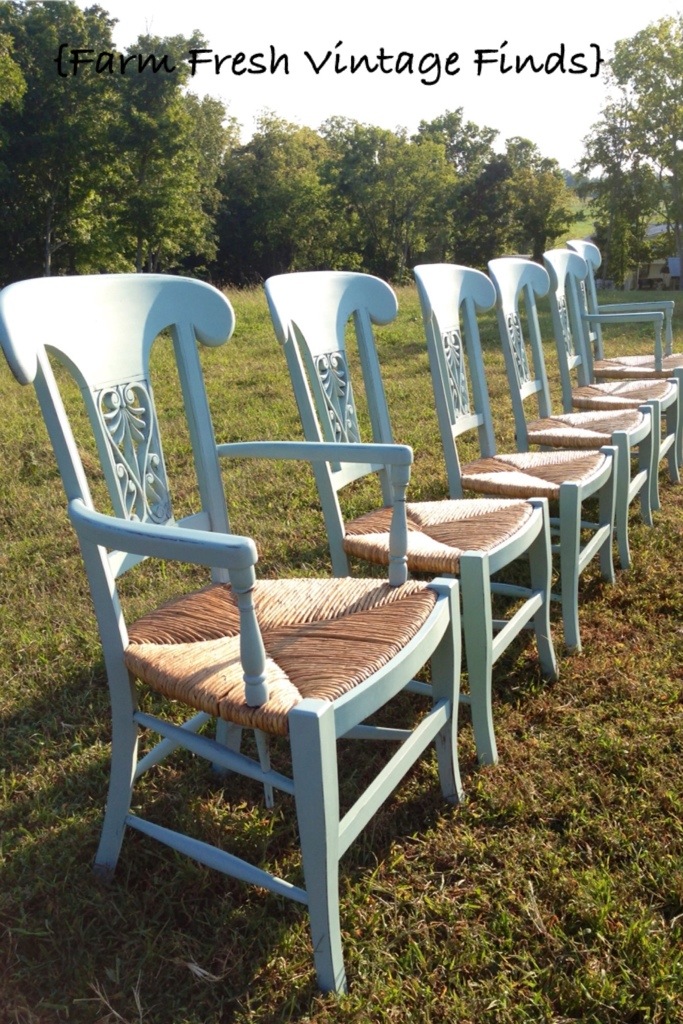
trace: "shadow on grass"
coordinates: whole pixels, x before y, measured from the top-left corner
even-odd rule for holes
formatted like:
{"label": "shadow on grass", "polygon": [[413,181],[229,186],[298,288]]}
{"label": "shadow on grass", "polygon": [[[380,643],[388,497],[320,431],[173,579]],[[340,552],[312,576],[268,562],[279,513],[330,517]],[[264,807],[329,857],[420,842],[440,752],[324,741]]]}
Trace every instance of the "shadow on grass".
{"label": "shadow on grass", "polygon": [[[91,873],[106,796],[108,763],[106,691],[77,675],[56,686],[52,702],[40,696],[0,722],[8,772],[15,780],[1,826],[4,856],[0,972],[0,1018],[22,1022],[176,1020],[204,1022],[248,1018],[251,1001],[267,1003],[258,1019],[274,1023],[307,1015],[317,994],[306,909],[197,864],[129,829],[113,880],[104,884]],[[264,810],[260,787],[246,779],[217,776],[207,764],[181,751],[145,776],[136,789],[134,807],[144,816],[217,845],[301,884],[294,806],[290,797],[278,796],[275,811]],[[349,933],[348,918],[353,916],[353,895],[390,855],[394,843],[432,826],[452,810],[441,798],[433,753],[411,772],[401,787],[401,799],[390,798],[344,857],[341,866],[342,935],[348,962],[362,957],[363,936]],[[357,745],[341,741],[342,801],[347,806],[380,767],[389,745],[378,744],[359,756]],[[414,718],[423,702],[402,694],[390,718]],[[37,757],[29,757],[31,738],[45,763],[45,744],[52,744],[49,771],[36,778]],[[274,760],[287,762],[287,745],[275,743]],[[87,714],[74,732],[71,727],[85,702]],[[71,728],[57,730],[67,711]],[[42,716],[48,716],[47,731],[41,735]],[[275,1008],[273,992],[283,993]]]}

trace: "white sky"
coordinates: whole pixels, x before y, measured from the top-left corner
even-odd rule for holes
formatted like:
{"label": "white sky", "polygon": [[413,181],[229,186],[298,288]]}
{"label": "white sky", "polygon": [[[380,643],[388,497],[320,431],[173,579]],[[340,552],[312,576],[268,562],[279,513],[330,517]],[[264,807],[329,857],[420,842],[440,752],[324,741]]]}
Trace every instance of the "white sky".
{"label": "white sky", "polygon": [[[234,75],[226,62],[218,76],[211,65],[199,66],[190,88],[199,94],[209,93],[223,100],[242,126],[245,142],[254,130],[256,115],[267,109],[290,121],[316,128],[329,116],[340,115],[391,129],[402,126],[413,132],[422,118],[427,120],[461,106],[467,119],[498,130],[501,149],[505,139],[518,134],[536,142],[544,156],[555,157],[563,167],[573,168],[583,152],[582,140],[597,119],[607,93],[602,75],[590,77],[595,68],[595,43],[607,59],[617,39],[628,38],[655,19],[679,13],[683,0],[661,0],[652,6],[626,2],[619,4],[582,0],[567,3],[554,0],[434,0],[350,1],[329,5],[308,0],[240,0],[240,4],[210,0],[98,0],[118,23],[113,34],[118,49],[131,54],[138,35],[147,32],[161,37],[199,30],[217,56],[263,53],[269,58],[271,45],[278,56],[287,54],[290,72]],[[334,73],[334,54],[367,56],[375,63],[380,46],[389,55],[413,53],[415,69],[424,54],[439,53],[443,66],[438,84],[422,85],[419,73],[396,73],[394,61],[386,60],[391,73]],[[474,62],[476,49],[504,52],[513,63],[515,55],[532,55],[540,64],[565,44],[565,67],[570,68],[572,55],[583,53],[590,70],[586,73],[501,73],[498,64],[483,66],[479,76]],[[449,53],[459,53],[459,74],[450,77],[442,70]],[[318,64],[330,49],[333,55],[317,76],[304,51]],[[81,7],[93,0],[78,0]],[[432,81],[435,70],[424,76]]]}

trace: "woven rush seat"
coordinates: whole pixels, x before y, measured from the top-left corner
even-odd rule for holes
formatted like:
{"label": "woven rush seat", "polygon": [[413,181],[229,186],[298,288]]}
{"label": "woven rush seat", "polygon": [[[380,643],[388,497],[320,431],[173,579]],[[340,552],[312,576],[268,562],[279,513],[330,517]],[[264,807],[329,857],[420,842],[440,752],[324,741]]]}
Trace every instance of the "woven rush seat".
{"label": "woven rush seat", "polygon": [[627,380],[592,384],[572,389],[572,402],[575,408],[582,409],[610,410],[636,408],[640,405],[655,400],[665,403],[676,399],[677,391],[676,385],[667,380],[632,380]]}
{"label": "woven rush seat", "polygon": [[637,410],[622,410],[618,411],[601,411],[570,413],[555,415],[526,423],[529,442],[537,444],[544,444],[582,449],[591,449],[601,445],[612,443],[612,437],[615,432],[636,430],[644,423],[644,414]]}
{"label": "woven rush seat", "polygon": [[683,353],[676,353],[663,357],[661,370],[657,370],[654,355],[637,355],[595,359],[594,364],[595,377],[601,379],[618,379],[625,378],[634,380],[670,378],[676,369],[683,368]]}
{"label": "woven rush seat", "polygon": [[461,467],[462,486],[480,493],[489,494],[495,493],[509,497],[528,497],[530,493],[553,500],[559,500],[561,485],[567,482],[588,485],[603,471],[607,458],[601,451],[590,452],[557,451],[553,452],[510,453],[475,460]]}
{"label": "woven rush seat", "polygon": [[[408,527],[408,569],[414,572],[458,574],[461,555],[466,551],[488,552],[516,535],[529,520],[534,510],[528,502],[491,499],[461,499],[406,503]],[[381,508],[366,514],[347,524],[343,544],[345,553],[383,565],[389,562],[389,532],[392,508]]]}
{"label": "woven rush seat", "polygon": [[267,657],[266,677],[270,696],[264,706],[250,707],[245,703],[243,670],[239,658],[239,616],[235,597],[229,585],[217,584],[178,598],[137,620],[129,629],[129,644],[125,652],[126,667],[139,679],[163,695],[239,725],[278,735],[287,735],[287,713],[303,699],[313,697],[330,701],[351,690],[393,659],[417,633],[434,607],[437,594],[424,583],[410,581],[398,589],[382,581],[346,578],[258,581],[254,591],[254,601]]}

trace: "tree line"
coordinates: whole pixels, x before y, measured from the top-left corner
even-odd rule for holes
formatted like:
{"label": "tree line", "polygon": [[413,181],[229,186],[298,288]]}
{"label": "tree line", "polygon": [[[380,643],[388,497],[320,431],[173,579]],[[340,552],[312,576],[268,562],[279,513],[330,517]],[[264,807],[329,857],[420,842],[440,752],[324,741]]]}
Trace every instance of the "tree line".
{"label": "tree line", "polygon": [[[114,53],[114,19],[99,5],[83,10],[70,0],[59,3],[0,0],[0,285],[27,276],[128,270],[182,272],[202,276],[220,284],[250,284],[279,272],[319,268],[360,269],[400,282],[417,261],[453,261],[481,267],[501,253],[522,253],[537,258],[570,228],[576,203],[561,168],[526,138],[510,138],[501,147],[496,130],[467,121],[461,108],[421,123],[413,135],[333,116],[316,130],[289,123],[269,111],[261,115],[251,140],[241,143],[238,125],[218,99],[197,97],[188,88],[187,52],[209,47],[199,32],[190,37],[139,36],[132,50],[169,56],[176,73],[156,73],[151,66],[131,74],[60,74],[55,61],[64,40],[97,53]],[[664,20],[618,46],[609,74],[621,97],[610,100],[588,139],[580,184],[596,213],[598,235],[614,278],[641,256],[645,222],[663,209],[681,249],[683,210],[681,154],[674,142],[683,139],[681,18]],[[663,51],[676,74],[647,74],[648,62],[661,71]]]}
{"label": "tree line", "polygon": [[[631,268],[656,256],[683,256],[683,15],[659,19],[631,37],[617,42],[607,73],[609,94],[599,119],[585,140],[585,154],[580,166],[584,178],[578,187],[590,200],[596,219],[596,239],[603,252],[603,274],[621,282]],[[661,223],[667,229],[657,240],[648,241],[645,229],[653,222]]]}
{"label": "tree line", "polygon": [[97,53],[114,51],[112,32],[115,22],[99,5],[83,11],[70,1],[57,4],[0,0],[0,259],[0,283],[27,276],[108,271],[182,271],[203,275],[218,283],[250,284],[276,272],[327,267],[359,268],[398,281],[417,260],[454,259],[478,265],[506,250],[539,255],[570,222],[572,198],[557,162],[545,158],[529,140],[509,139],[502,153],[495,148],[497,132],[465,120],[462,110],[449,111],[409,135],[333,116],[316,130],[288,123],[272,113],[263,113],[249,142],[241,144],[238,126],[219,101],[189,92],[182,57],[192,48],[208,47],[199,33],[189,38],[140,36],[133,49],[146,53],[168,54],[178,68],[173,76],[148,69],[136,74],[59,74],[54,61],[64,40]]}

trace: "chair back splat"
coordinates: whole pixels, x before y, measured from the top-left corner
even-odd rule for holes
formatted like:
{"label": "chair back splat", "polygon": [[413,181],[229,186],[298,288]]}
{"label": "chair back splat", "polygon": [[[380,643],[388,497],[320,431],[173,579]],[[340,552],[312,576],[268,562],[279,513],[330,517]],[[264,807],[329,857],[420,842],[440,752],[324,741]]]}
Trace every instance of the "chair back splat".
{"label": "chair back splat", "polygon": [[[387,324],[395,318],[398,307],[394,293],[382,280],[364,274],[319,272],[284,275],[268,280],[266,293],[277,337],[282,343],[306,440],[360,443],[362,439],[349,365],[345,336],[348,323],[352,321],[355,329],[373,439],[376,444],[392,444],[393,440],[384,390],[372,330],[372,324]],[[348,484],[371,473],[378,474],[384,505],[392,505],[392,497],[385,465],[368,463],[356,464],[315,464],[313,468],[324,512],[334,572],[340,575],[348,574],[348,559],[344,547],[345,527],[336,494]]]}
{"label": "chair back splat", "polygon": [[[469,690],[463,697],[470,705],[479,762],[494,763],[497,753],[492,714],[491,685],[493,664],[528,624],[535,630],[542,672],[553,679],[557,671],[549,624],[550,544],[546,500],[542,498],[532,501],[494,498],[407,502],[408,534],[408,568],[413,573],[458,575],[461,582],[463,623]],[[373,328],[395,319],[398,307],[393,289],[378,278],[359,273],[324,271],[279,275],[266,281],[266,292],[277,337],[284,349],[305,436],[310,444],[325,439],[362,440],[351,378],[346,334],[355,335],[375,450],[393,440]],[[389,537],[387,525],[394,501],[382,461],[367,460],[359,467],[338,463],[319,467],[316,475],[327,526],[334,573],[349,573],[349,555],[379,564],[387,564]],[[374,472],[381,477],[383,506],[345,523],[338,497],[338,491],[360,475]],[[531,586],[492,582],[491,577],[523,556],[530,566]],[[523,603],[507,620],[493,618],[492,593],[499,593]]]}
{"label": "chair back splat", "polygon": [[[458,582],[445,578],[426,583],[407,581],[405,497],[413,453],[405,446],[385,445],[380,452],[394,503],[389,582],[379,579],[256,579],[257,550],[253,540],[230,533],[216,445],[197,344],[217,346],[229,339],[235,321],[230,303],[219,291],[201,282],[161,275],[105,275],[23,281],[0,291],[0,342],[17,381],[34,385],[63,479],[70,519],[79,538],[98,622],[110,690],[112,742],[109,794],[94,868],[103,876],[114,872],[127,828],[133,828],[217,870],[308,906],[317,983],[324,990],[346,990],[339,915],[338,874],[341,856],[429,745],[435,744],[442,794],[455,803],[462,793],[456,752],[461,637]],[[133,811],[134,784],[178,748],[184,748],[220,769],[261,782],[269,806],[275,789],[294,797],[303,871],[303,886],[148,816],[143,784]],[[198,484],[197,511],[179,520],[174,515],[149,367],[151,344],[165,330],[171,334]],[[117,578],[148,556],[206,566],[212,574],[205,588],[184,593],[127,624],[117,590]],[[341,737],[355,741],[392,740],[399,746],[344,815],[340,816],[338,742]],[[94,436],[112,512],[96,508],[79,451],[61,390],[65,369],[77,383]],[[345,462],[369,458],[362,444],[270,445],[270,457]],[[366,722],[405,689],[429,690],[424,715],[410,715],[406,728]],[[139,710],[137,696],[144,687],[179,707],[184,720]],[[271,765],[270,736],[289,737],[290,756],[279,769]],[[138,736],[143,729],[160,737],[147,754],[138,757]],[[254,730],[257,757],[241,753],[242,729]],[[414,674],[431,662],[431,686],[415,681]],[[213,775],[225,803],[224,783]]]}
{"label": "chair back splat", "polygon": [[422,308],[436,408],[446,463],[449,489],[452,497],[462,497],[462,483],[456,439],[476,429],[479,450],[483,459],[496,455],[496,444],[477,316],[477,312],[491,309],[495,302],[495,291],[489,278],[478,270],[449,264],[434,264],[415,267],[414,272]]}

